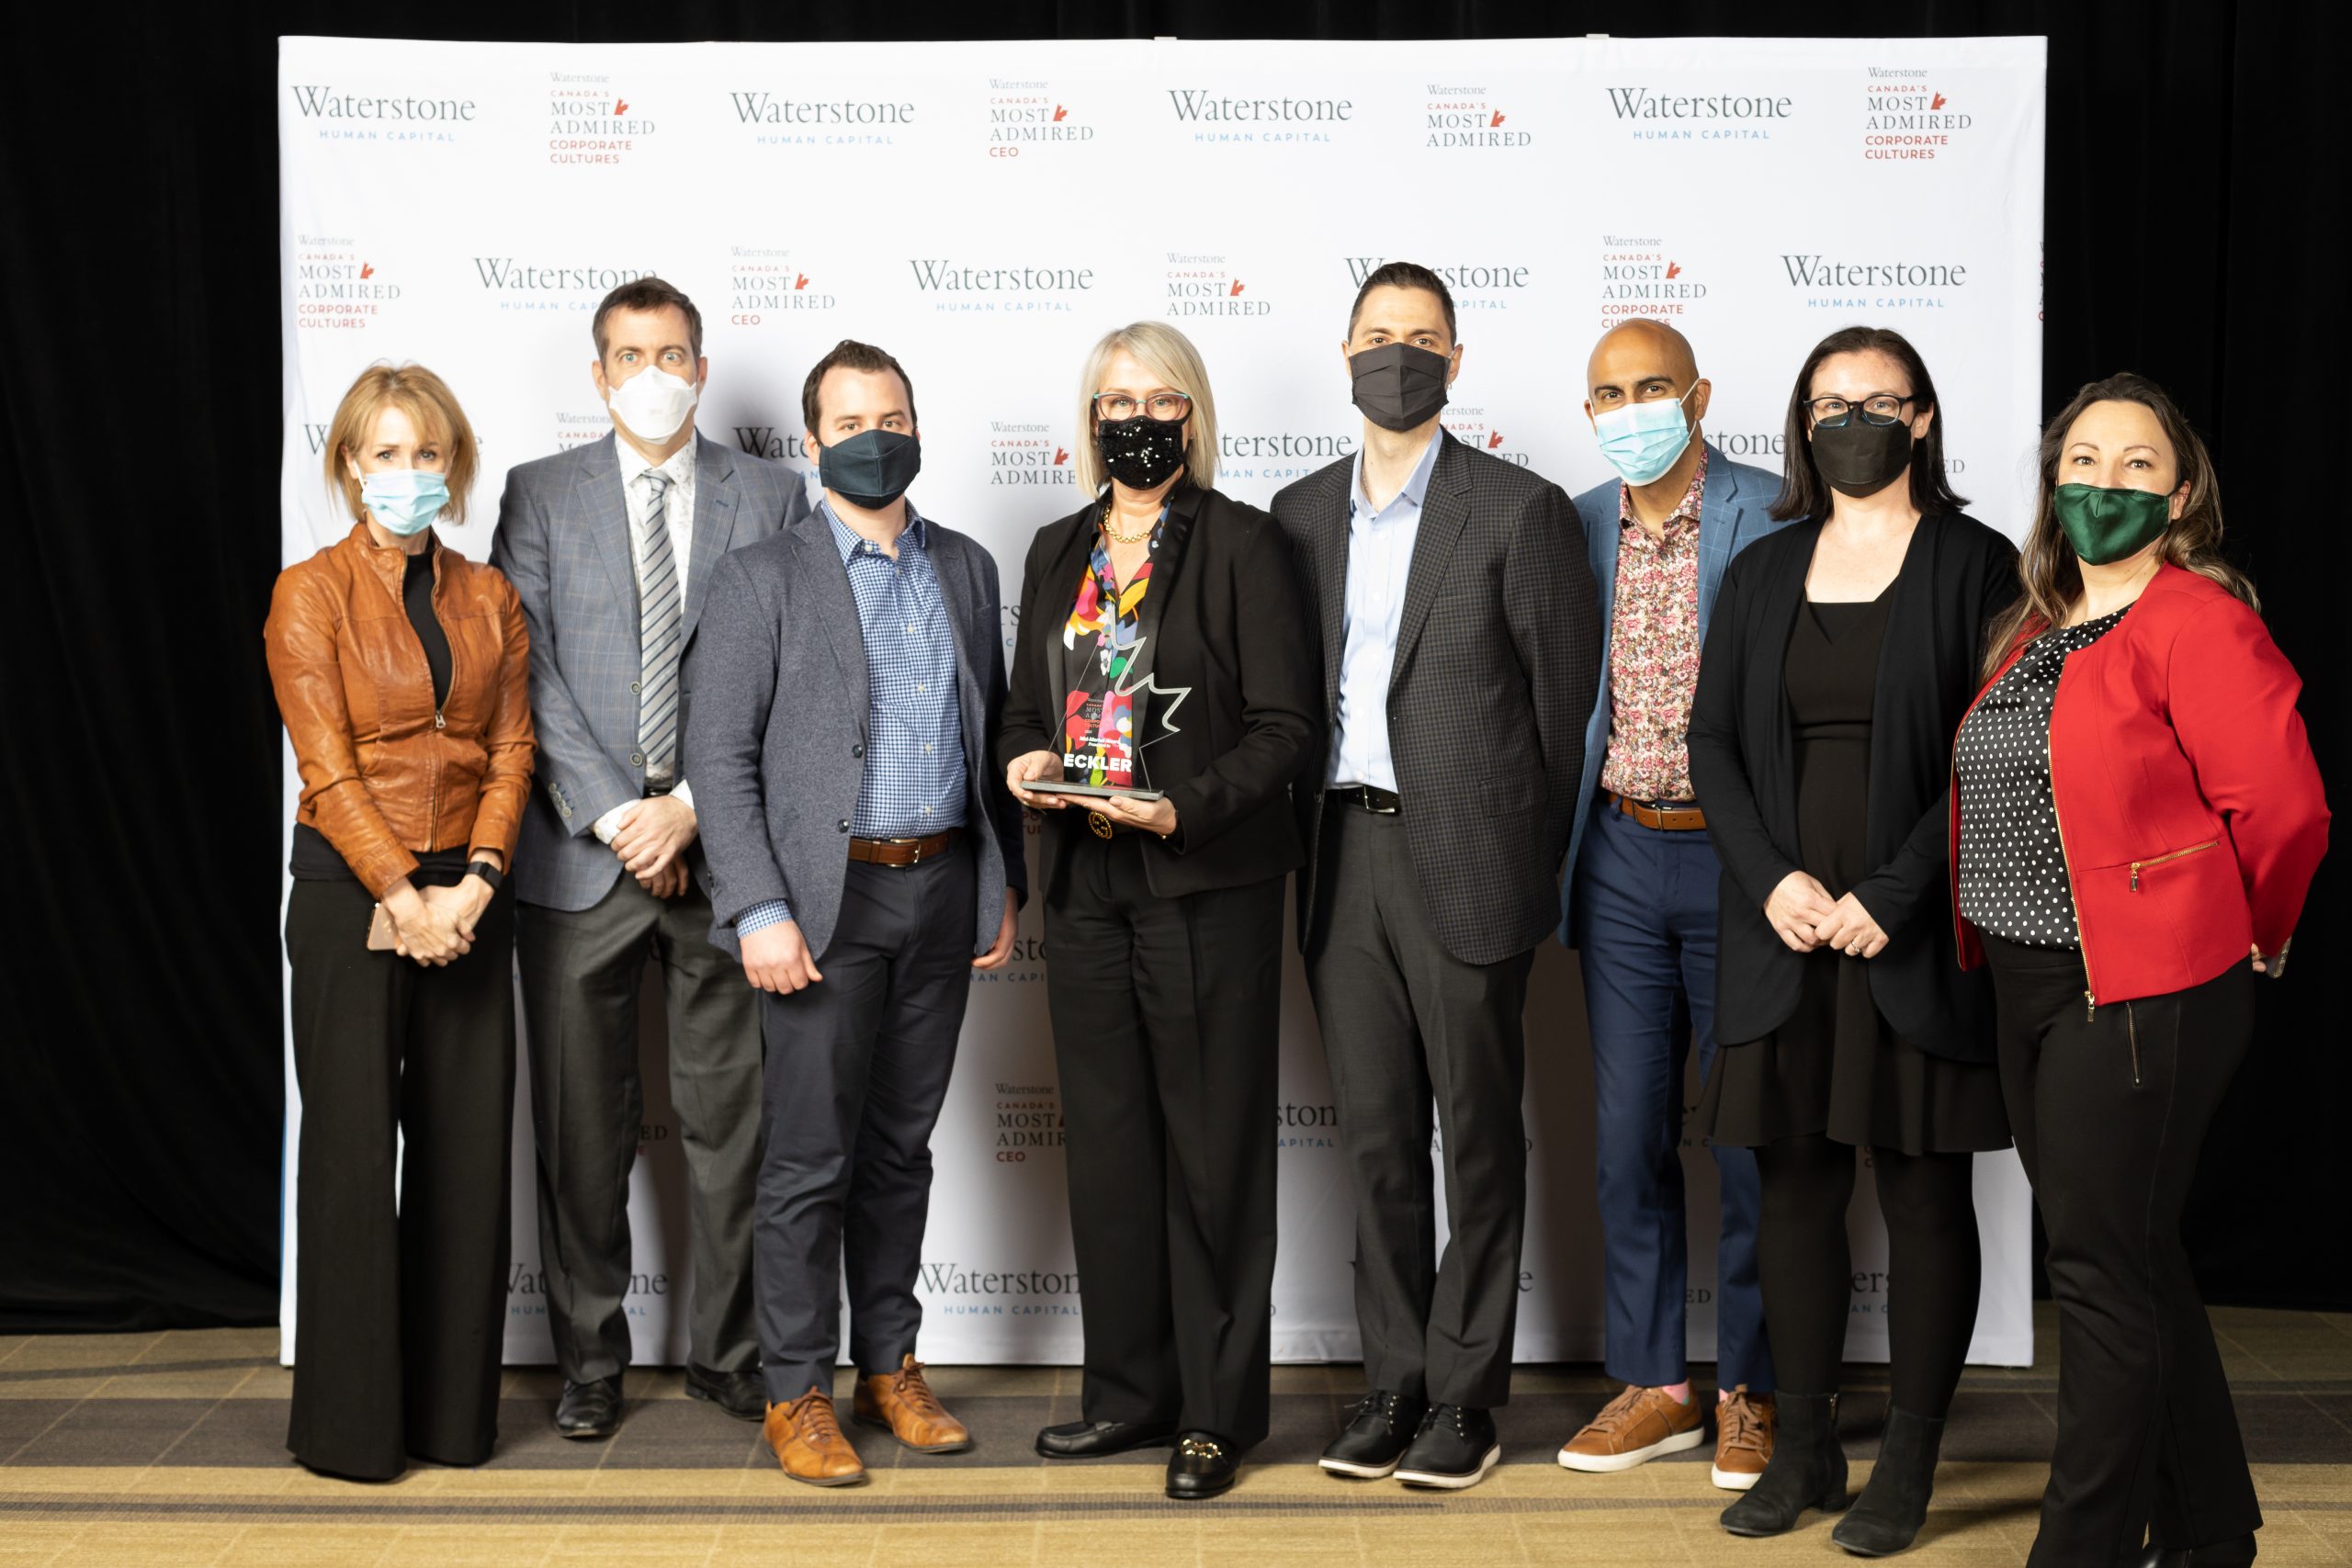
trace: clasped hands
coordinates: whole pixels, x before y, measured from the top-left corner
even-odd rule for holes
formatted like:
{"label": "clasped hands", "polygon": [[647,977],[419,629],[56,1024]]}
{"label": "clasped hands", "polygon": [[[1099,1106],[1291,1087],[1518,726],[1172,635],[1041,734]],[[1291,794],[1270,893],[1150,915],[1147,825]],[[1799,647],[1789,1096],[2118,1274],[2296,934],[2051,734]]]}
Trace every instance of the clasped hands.
{"label": "clasped hands", "polygon": [[424,966],[440,967],[471,952],[480,918],[491,901],[493,890],[481,877],[469,874],[454,886],[429,886],[420,889],[405,878],[388,890],[381,902],[394,927],[394,952]]}
{"label": "clasped hands", "polygon": [[1805,872],[1792,872],[1776,887],[1763,908],[1770,924],[1788,947],[1801,953],[1826,947],[1866,959],[1876,956],[1888,944],[1888,935],[1851,892],[1834,899],[1817,879]]}
{"label": "clasped hands", "polygon": [[609,847],[650,895],[666,901],[685,892],[689,875],[684,852],[697,835],[698,823],[693,807],[672,794],[648,797],[632,807],[615,831]]}

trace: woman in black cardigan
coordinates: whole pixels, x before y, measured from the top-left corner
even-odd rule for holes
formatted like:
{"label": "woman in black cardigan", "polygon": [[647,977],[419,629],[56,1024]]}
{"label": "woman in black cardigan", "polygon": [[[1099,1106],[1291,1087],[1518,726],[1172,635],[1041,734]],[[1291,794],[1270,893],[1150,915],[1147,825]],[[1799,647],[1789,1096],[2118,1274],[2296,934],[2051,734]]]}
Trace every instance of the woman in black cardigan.
{"label": "woman in black cardigan", "polygon": [[[1320,676],[1286,540],[1270,516],[1216,492],[1215,407],[1198,352],[1174,328],[1143,321],[1105,335],[1082,375],[1080,486],[1096,499],[1036,534],[1027,558],[1018,636],[997,753],[1015,797],[1046,814],[1042,857],[1049,1007],[1065,1107],[1067,1168],[1085,1345],[1080,1422],[1046,1427],[1036,1444],[1046,1458],[1086,1457],[1177,1439],[1166,1477],[1170,1497],[1212,1497],[1233,1484],[1239,1454],[1267,1434],[1272,1283],[1275,1247],[1275,1139],[1283,878],[1303,861],[1287,789],[1310,755]],[[1059,783],[1159,792],[1156,798],[1057,795]]]}
{"label": "woman in black cardigan", "polygon": [[1891,1402],[1879,1460],[1865,1492],[1832,1539],[1861,1555],[1902,1551],[1923,1523],[1945,1416],[1973,1331],[1981,1269],[1971,1188],[1973,1151],[2007,1146],[1984,987],[1960,970],[1946,909],[1951,742],[1973,693],[1988,623],[2018,592],[2014,547],[1962,512],[1943,473],[1937,394],[1909,342],[1891,331],[1851,327],[1817,344],[1800,372],[1787,412],[1788,476],[1772,514],[1807,519],[1750,546],[1728,568],[1710,626],[1688,733],[1693,780],[1722,863],[1716,1063],[1702,1093],[1699,1123],[1716,1142],[1756,1148],[1762,1184],[1758,1272],[1779,1385],[1777,1447],[1760,1483],[1722,1516],[1732,1534],[1780,1534],[1807,1507],[1844,1508],[1847,1471],[1834,1425],[1851,1269],[1845,1226],[1858,1147],[1868,1147],[1891,1239]]}

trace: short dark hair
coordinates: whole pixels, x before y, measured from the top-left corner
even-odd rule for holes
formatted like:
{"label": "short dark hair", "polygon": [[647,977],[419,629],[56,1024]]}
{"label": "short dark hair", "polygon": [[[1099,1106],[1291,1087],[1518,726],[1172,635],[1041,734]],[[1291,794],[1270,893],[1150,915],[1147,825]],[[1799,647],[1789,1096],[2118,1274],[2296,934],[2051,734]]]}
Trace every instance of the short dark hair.
{"label": "short dark hair", "polygon": [[1808,436],[1812,376],[1826,358],[1844,353],[1879,352],[1900,364],[1913,389],[1913,418],[1923,409],[1934,409],[1936,415],[1926,436],[1915,445],[1909,468],[1910,502],[1924,516],[1958,513],[1969,502],[1948,483],[1943,457],[1943,418],[1933,380],[1919,353],[1905,336],[1891,329],[1856,325],[1833,332],[1814,347],[1800,368],[1787,408],[1784,423],[1784,474],[1781,491],[1768,511],[1774,519],[1828,518],[1833,494],[1813,462]]}
{"label": "short dark hair", "polygon": [[804,383],[802,397],[804,429],[814,431],[819,424],[819,389],[825,376],[831,368],[840,367],[859,371],[896,373],[907,391],[909,421],[919,424],[910,378],[895,356],[876,346],[856,340],[843,339],[812,367]]}
{"label": "short dark hair", "polygon": [[1402,260],[1386,262],[1369,274],[1363,283],[1351,307],[1348,325],[1348,335],[1351,338],[1368,294],[1381,286],[1424,290],[1436,296],[1442,309],[1449,341],[1453,341],[1456,332],[1455,307],[1446,285],[1437,272],[1418,264]]}
{"label": "short dark hair", "polygon": [[592,321],[592,333],[600,364],[605,357],[608,347],[607,319],[614,311],[652,312],[674,306],[683,311],[688,324],[691,354],[700,360],[704,328],[699,311],[688,296],[658,276],[648,275],[616,287],[600,301]]}

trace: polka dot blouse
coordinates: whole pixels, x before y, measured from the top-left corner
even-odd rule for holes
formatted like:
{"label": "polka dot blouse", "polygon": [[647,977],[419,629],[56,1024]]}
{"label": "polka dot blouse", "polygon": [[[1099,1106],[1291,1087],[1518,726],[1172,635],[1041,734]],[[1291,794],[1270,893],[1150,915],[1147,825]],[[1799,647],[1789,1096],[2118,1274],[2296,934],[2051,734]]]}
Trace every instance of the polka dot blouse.
{"label": "polka dot blouse", "polygon": [[2120,622],[2124,610],[2041,635],[1982,699],[1962,727],[1954,753],[1962,817],[1958,875],[1960,912],[1978,929],[2022,945],[2073,949],[2080,943],[2048,767],[2049,729],[2060,675],[2069,654],[2094,643]]}

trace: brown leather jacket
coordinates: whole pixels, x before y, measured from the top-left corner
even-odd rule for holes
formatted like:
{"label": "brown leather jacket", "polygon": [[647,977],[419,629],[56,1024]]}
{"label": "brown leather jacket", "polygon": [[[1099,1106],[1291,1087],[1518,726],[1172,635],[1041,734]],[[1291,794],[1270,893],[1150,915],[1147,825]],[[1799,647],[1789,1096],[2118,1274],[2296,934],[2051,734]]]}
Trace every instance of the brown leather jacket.
{"label": "brown leather jacket", "polygon": [[510,869],[537,750],[527,694],[527,630],[517,595],[503,575],[442,545],[435,553],[434,607],[450,646],[452,667],[447,701],[436,711],[428,663],[403,606],[403,552],[377,546],[363,524],[343,540],[279,574],[265,633],[269,672],[303,783],[297,819],[322,833],[376,897],[417,868],[416,853],[461,847],[493,851]]}

